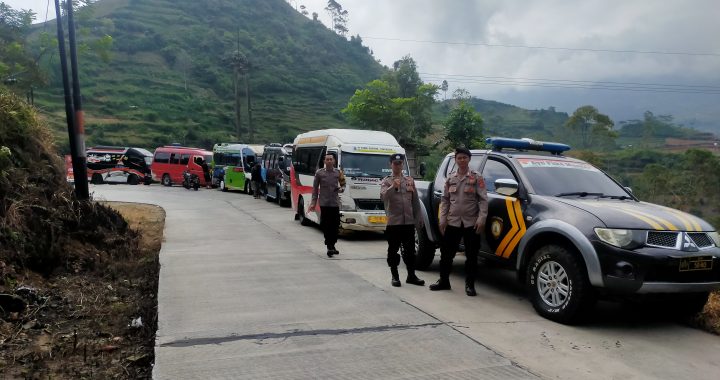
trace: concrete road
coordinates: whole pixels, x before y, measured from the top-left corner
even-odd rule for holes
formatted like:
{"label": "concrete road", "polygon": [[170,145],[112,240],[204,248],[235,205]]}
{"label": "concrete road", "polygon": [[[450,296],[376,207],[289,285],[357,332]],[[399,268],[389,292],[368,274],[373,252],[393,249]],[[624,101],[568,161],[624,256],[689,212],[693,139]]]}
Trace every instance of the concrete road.
{"label": "concrete road", "polygon": [[[353,379],[408,378],[477,379],[484,378],[637,379],[720,379],[720,337],[673,323],[658,313],[611,303],[601,303],[589,324],[573,327],[556,324],[537,316],[511,272],[485,267],[477,287],[479,295],[474,298],[463,295],[462,255],[456,261],[452,292],[437,292],[405,284],[400,288],[392,288],[385,260],[386,244],[381,235],[357,234],[342,238],[338,245],[341,254],[331,259],[326,258],[320,229],[298,225],[291,210],[243,194],[201,189],[198,193],[175,187],[102,185],[90,187],[97,199],[150,203],[164,207],[167,213],[165,240],[162,248],[159,299],[159,320],[154,377],[159,379],[194,378],[342,378]],[[418,274],[429,284],[437,279],[436,268]]]}

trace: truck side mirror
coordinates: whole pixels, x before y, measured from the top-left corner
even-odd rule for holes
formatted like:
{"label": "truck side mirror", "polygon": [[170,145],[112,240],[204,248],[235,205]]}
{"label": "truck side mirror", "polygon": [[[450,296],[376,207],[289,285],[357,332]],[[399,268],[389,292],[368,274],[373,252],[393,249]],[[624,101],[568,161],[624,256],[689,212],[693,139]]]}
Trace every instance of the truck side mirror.
{"label": "truck side mirror", "polygon": [[633,191],[631,187],[627,187],[627,186],[623,188],[629,193],[632,194],[633,192]]}
{"label": "truck side mirror", "polygon": [[495,187],[495,191],[499,194],[506,196],[514,196],[518,193],[519,186],[518,182],[513,179],[506,179],[502,178],[498,179],[494,182]]}
{"label": "truck side mirror", "polygon": [[427,171],[426,164],[425,162],[421,162],[418,167],[418,174],[422,177],[424,177],[425,176]]}

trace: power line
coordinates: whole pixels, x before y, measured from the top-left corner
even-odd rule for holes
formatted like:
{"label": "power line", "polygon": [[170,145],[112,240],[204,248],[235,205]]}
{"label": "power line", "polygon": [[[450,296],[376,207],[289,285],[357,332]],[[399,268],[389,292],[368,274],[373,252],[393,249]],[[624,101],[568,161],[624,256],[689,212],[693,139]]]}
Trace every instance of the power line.
{"label": "power line", "polygon": [[[636,92],[669,93],[701,94],[712,95],[720,95],[720,90],[707,90],[687,88],[672,88],[654,87],[632,86],[618,86],[598,84],[599,85],[565,83],[559,82],[540,82],[524,81],[481,79],[455,79],[454,81],[458,83],[496,85],[510,86],[529,87],[559,88],[578,89],[601,90],[629,91]],[[440,77],[427,77],[426,80],[437,83],[441,83],[444,78]]]}
{"label": "power line", "polygon": [[365,36],[361,36],[362,39],[366,39],[392,41],[435,44],[452,45],[477,46],[526,49],[547,50],[574,51],[599,52],[607,53],[630,54],[674,55],[697,56],[720,57],[720,53],[704,52],[682,52],[660,51],[627,50],[607,49],[577,48],[544,46],[517,45],[501,44],[495,44],[472,42],[440,41],[392,38]]}
{"label": "power line", "polygon": [[580,89],[634,91],[666,93],[706,94],[711,95],[720,94],[720,86],[700,85],[663,84],[651,83],[627,82],[599,81],[591,81],[556,79],[538,78],[510,77],[451,74],[420,73],[427,80],[440,82],[443,80],[449,80],[461,83],[476,84],[503,85],[530,87],[573,88]]}

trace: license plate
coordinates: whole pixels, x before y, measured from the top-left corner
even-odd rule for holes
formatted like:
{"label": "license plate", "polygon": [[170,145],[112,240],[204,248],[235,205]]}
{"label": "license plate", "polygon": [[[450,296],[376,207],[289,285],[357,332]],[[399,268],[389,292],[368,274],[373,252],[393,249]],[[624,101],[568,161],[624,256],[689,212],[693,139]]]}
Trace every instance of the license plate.
{"label": "license plate", "polygon": [[382,224],[386,224],[387,222],[387,217],[385,216],[370,216],[369,215],[368,220],[370,223]]}
{"label": "license plate", "polygon": [[699,271],[712,270],[713,264],[713,256],[698,256],[696,257],[691,257],[681,258],[679,264],[679,272],[695,271]]}

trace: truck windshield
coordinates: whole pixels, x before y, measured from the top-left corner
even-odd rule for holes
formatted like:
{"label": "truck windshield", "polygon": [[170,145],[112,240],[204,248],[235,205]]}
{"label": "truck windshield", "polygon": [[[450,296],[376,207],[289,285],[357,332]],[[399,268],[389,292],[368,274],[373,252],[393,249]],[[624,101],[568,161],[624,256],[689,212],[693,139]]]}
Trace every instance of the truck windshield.
{"label": "truck windshield", "polygon": [[[384,177],[388,175],[392,172],[390,166],[389,155],[366,154],[350,153],[342,152],[341,159],[341,166],[346,176],[357,177]],[[407,162],[403,171],[407,175]]]}
{"label": "truck windshield", "polygon": [[536,193],[540,195],[577,197],[594,196],[617,198],[630,198],[626,191],[600,170],[591,165],[584,162],[547,159],[530,159],[520,158],[518,160]]}

